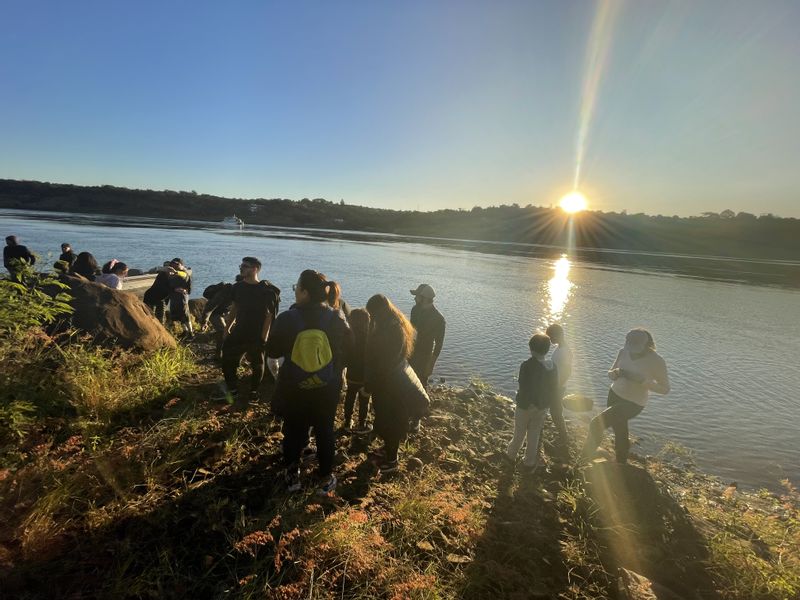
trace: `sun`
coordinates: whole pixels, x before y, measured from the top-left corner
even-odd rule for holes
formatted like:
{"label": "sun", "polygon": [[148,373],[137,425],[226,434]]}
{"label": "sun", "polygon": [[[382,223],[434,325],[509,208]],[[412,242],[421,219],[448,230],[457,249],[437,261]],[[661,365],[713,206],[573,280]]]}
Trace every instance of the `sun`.
{"label": "sun", "polygon": [[574,214],[584,210],[587,208],[587,200],[584,195],[577,191],[573,191],[562,197],[559,203],[560,208],[567,213]]}

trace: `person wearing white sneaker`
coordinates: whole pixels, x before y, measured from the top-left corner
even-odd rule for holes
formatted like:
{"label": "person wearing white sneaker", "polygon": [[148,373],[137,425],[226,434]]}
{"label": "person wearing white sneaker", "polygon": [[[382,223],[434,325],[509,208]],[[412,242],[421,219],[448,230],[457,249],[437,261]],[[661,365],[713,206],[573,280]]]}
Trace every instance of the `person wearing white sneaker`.
{"label": "person wearing white sneaker", "polygon": [[322,484],[319,489],[321,493],[327,493],[336,488],[336,478],[332,475],[335,451],[334,420],[339,399],[342,374],[347,358],[352,352],[352,332],[341,311],[331,307],[330,291],[335,287],[323,274],[313,270],[304,270],[294,287],[296,304],[278,316],[272,326],[266,348],[268,357],[284,359],[278,374],[275,393],[281,399],[283,423],[283,460],[293,474],[300,463],[304,447],[308,443],[309,429],[313,428],[319,465],[317,475]]}
{"label": "person wearing white sneaker", "polygon": [[545,358],[550,346],[550,339],[546,334],[537,333],[528,341],[532,357],[521,364],[520,368],[514,420],[514,432],[513,437],[506,450],[507,457],[512,461],[516,460],[519,451],[527,437],[527,445],[522,467],[532,472],[536,470],[539,458],[538,454],[540,436],[547,412],[558,392],[558,380],[557,371],[552,362]]}

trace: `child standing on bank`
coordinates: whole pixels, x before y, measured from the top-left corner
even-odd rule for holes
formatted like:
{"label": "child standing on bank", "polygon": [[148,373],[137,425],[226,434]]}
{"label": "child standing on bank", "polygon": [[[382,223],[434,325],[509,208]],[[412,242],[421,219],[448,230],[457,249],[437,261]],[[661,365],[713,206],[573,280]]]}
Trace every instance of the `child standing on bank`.
{"label": "child standing on bank", "polygon": [[359,308],[351,311],[347,319],[354,336],[354,350],[348,363],[346,372],[347,390],[345,400],[343,430],[347,433],[350,429],[356,398],[358,398],[358,416],[357,425],[351,432],[361,435],[372,431],[366,424],[369,406],[370,396],[363,388],[365,382],[364,371],[366,356],[366,348],[370,322],[370,316],[368,310]]}
{"label": "child standing on bank", "polygon": [[558,391],[558,377],[557,370],[551,361],[545,358],[551,343],[547,334],[537,333],[528,341],[532,357],[521,364],[519,373],[518,390],[515,401],[514,434],[506,452],[507,458],[512,462],[516,462],[518,453],[527,437],[527,446],[522,466],[532,473],[537,469],[539,440],[547,412],[553,403]]}

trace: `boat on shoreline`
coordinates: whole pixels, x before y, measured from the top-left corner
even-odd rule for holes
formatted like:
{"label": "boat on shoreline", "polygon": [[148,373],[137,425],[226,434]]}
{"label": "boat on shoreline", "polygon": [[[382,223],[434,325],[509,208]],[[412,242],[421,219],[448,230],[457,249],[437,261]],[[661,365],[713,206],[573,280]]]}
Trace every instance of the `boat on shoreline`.
{"label": "boat on shoreline", "polygon": [[233,228],[241,230],[243,229],[245,223],[241,218],[234,214],[231,216],[227,217],[221,221],[222,226],[228,228]]}

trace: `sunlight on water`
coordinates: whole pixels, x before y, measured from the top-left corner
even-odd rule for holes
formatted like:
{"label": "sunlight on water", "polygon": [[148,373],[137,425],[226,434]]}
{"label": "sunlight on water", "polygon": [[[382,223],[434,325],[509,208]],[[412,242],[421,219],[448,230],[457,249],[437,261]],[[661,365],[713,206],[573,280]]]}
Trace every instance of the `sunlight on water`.
{"label": "sunlight on water", "polygon": [[554,274],[547,284],[547,295],[548,311],[546,317],[546,323],[550,323],[562,320],[565,308],[569,300],[574,285],[569,279],[569,275],[571,264],[565,253],[553,265]]}

